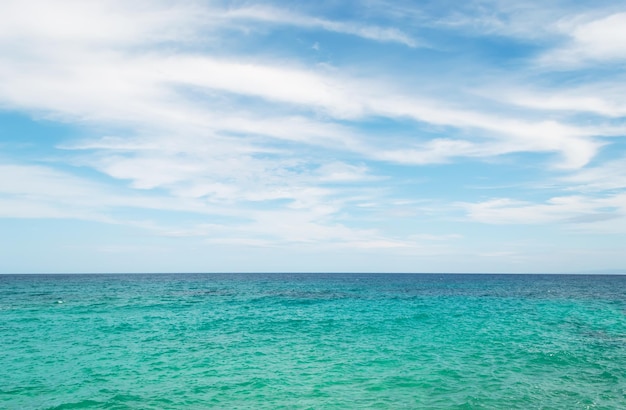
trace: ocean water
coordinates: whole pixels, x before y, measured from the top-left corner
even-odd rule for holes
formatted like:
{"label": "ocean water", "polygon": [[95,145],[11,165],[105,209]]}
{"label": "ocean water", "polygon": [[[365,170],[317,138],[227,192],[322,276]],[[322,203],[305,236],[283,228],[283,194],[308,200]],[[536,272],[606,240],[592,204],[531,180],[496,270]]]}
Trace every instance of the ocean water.
{"label": "ocean water", "polygon": [[626,276],[470,275],[308,274],[157,274],[153,275],[0,275],[0,409],[361,409],[626,409]]}

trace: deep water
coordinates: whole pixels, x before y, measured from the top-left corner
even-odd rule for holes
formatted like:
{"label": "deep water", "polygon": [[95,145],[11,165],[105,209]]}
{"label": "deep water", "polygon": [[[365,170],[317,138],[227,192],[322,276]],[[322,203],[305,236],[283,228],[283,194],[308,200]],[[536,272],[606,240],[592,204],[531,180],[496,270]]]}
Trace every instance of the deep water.
{"label": "deep water", "polygon": [[318,274],[276,274],[0,275],[0,409],[207,409],[333,409],[357,408],[394,409],[626,409],[626,276]]}

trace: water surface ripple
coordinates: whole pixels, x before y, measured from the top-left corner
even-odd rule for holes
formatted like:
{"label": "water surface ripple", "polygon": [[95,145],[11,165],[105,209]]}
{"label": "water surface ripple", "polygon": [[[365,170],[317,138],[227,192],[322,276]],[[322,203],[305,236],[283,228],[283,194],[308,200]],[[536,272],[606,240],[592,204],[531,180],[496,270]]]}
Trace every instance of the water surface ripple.
{"label": "water surface ripple", "polygon": [[626,276],[309,274],[148,274],[144,275],[0,275],[0,409],[158,409],[171,408],[340,409],[348,408],[397,409],[626,409]]}

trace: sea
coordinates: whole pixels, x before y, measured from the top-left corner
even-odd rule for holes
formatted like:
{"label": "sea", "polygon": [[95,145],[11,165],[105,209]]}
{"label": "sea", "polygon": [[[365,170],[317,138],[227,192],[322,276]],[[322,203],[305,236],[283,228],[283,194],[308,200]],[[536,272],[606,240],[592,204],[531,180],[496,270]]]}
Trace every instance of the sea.
{"label": "sea", "polygon": [[512,275],[288,273],[180,274],[0,275],[0,409],[522,409],[626,409],[626,275]]}

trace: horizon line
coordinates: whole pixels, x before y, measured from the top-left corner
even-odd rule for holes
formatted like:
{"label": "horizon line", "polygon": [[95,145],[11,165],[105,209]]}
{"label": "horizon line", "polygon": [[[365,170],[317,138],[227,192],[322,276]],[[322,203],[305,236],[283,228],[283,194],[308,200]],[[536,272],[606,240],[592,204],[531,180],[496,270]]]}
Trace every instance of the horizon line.
{"label": "horizon line", "polygon": [[23,272],[19,273],[13,272],[0,272],[0,276],[37,275],[191,275],[195,274],[200,275],[223,274],[248,274],[252,275],[259,274],[327,274],[331,275],[340,274],[348,274],[395,275],[527,275],[543,275],[541,276],[553,275],[568,276],[566,275],[587,276],[626,276],[626,270],[614,269],[604,271],[600,270],[596,271],[568,272],[382,272],[340,271],[198,271],[178,272],[174,271],[164,272]]}

